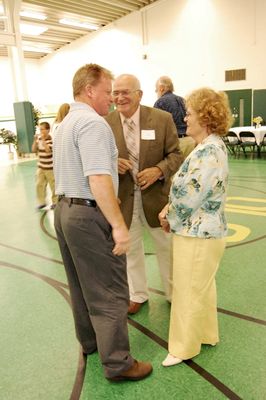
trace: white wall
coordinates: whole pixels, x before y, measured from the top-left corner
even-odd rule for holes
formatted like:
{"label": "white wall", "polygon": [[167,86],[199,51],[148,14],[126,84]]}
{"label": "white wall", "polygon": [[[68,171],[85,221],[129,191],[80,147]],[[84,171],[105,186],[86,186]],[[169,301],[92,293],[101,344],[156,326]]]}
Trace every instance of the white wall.
{"label": "white wall", "polygon": [[[154,84],[159,75],[168,75],[172,77],[177,93],[185,95],[194,88],[205,85],[224,90],[252,88],[253,89],[266,88],[266,18],[266,0],[161,0],[146,8],[145,15],[147,26],[146,43],[143,47],[141,12],[135,12],[113,23],[99,31],[82,38],[37,62],[26,62],[27,81],[30,101],[44,111],[64,102],[72,101],[71,81],[76,70],[85,63],[96,62],[112,70],[115,75],[122,73],[134,73],[140,80],[144,91],[143,104],[152,105],[155,100]],[[0,97],[0,115],[11,115],[13,111],[12,84],[7,61],[2,59],[0,63],[0,81],[1,93],[3,86],[5,95]],[[247,68],[247,81],[225,82],[225,70]],[[147,60],[142,59],[143,54],[147,54]]]}
{"label": "white wall", "polygon": [[[1,93],[0,98],[0,117],[4,116],[7,117],[14,115],[13,107],[13,103],[19,100],[16,98],[13,77],[11,70],[11,64],[8,58],[0,57],[0,89]],[[39,84],[42,80],[40,73],[40,62],[38,61],[28,60],[25,65],[25,71],[28,90],[28,95],[29,99],[22,99],[25,100],[36,101],[41,103],[42,94],[39,90]]]}

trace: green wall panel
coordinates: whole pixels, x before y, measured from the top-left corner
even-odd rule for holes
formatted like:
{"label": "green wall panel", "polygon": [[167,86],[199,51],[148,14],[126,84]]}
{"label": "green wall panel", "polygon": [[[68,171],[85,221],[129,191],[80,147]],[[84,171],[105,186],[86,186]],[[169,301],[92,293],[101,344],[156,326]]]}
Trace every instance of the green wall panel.
{"label": "green wall panel", "polygon": [[262,117],[264,121],[263,123],[265,126],[266,122],[266,89],[260,89],[258,90],[254,90],[253,95],[253,117],[260,116]]}
{"label": "green wall panel", "polygon": [[[235,119],[234,125],[232,126],[248,126],[252,125],[251,119],[252,115],[252,89],[245,89],[241,90],[232,90],[224,91],[227,93],[229,100],[232,113],[236,112],[238,116]],[[241,119],[241,106],[242,108],[242,122]]]}
{"label": "green wall panel", "polygon": [[33,108],[32,103],[27,101],[17,102],[13,103],[15,118],[16,127],[18,140],[18,151],[21,153],[30,153],[32,145],[35,132],[35,128],[33,115],[32,108]]}

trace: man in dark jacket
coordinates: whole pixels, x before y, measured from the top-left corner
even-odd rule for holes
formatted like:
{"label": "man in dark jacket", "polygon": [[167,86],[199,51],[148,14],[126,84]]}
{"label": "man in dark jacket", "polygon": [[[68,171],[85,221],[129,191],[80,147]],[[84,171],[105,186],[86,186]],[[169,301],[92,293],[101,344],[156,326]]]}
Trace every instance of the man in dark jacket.
{"label": "man in dark jacket", "polygon": [[178,136],[180,140],[179,142],[180,148],[183,153],[185,158],[194,148],[195,144],[194,140],[190,137],[186,135],[186,123],[184,120],[186,114],[185,103],[183,98],[174,94],[174,87],[171,79],[166,76],[162,76],[157,80],[156,85],[156,91],[158,98],[154,105],[154,107],[168,112],[172,114],[174,122],[176,126]]}

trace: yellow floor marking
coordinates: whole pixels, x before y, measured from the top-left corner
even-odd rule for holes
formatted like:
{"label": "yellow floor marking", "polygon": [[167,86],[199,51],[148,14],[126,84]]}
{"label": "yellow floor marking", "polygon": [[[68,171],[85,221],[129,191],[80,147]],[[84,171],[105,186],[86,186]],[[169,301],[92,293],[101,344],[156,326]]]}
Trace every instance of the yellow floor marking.
{"label": "yellow floor marking", "polygon": [[230,200],[236,200],[252,202],[262,203],[266,203],[266,199],[258,198],[245,197],[237,196],[228,196],[227,199],[227,203]]}
{"label": "yellow floor marking", "polygon": [[250,229],[242,225],[228,223],[228,229],[233,230],[236,232],[229,236],[227,236],[226,241],[229,242],[239,242],[245,240],[249,235],[251,231]]}
{"label": "yellow floor marking", "polygon": [[230,201],[232,200],[236,200],[241,203],[242,202],[249,202],[253,204],[256,203],[262,203],[266,204],[266,199],[256,198],[244,197],[236,196],[232,196],[227,198],[226,206],[225,211],[230,212],[244,214],[258,216],[266,216],[266,206],[244,205],[246,204],[231,204]]}

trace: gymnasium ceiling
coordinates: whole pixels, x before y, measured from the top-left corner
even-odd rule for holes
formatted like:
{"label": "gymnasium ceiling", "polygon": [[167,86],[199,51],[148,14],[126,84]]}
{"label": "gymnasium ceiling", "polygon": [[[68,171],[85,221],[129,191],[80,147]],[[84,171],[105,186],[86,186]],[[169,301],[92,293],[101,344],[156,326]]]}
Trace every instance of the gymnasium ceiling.
{"label": "gymnasium ceiling", "polygon": [[[39,13],[48,17],[44,20],[41,20],[20,14],[20,24],[33,25],[35,26],[30,28],[30,32],[22,33],[22,45],[25,59],[39,59],[57,50],[81,37],[95,31],[90,27],[76,27],[59,23],[59,20],[66,19],[72,23],[78,21],[84,24],[91,24],[96,25],[99,29],[132,12],[140,10],[144,7],[156,2],[158,0],[29,0],[21,2],[20,12],[30,12]],[[0,44],[0,56],[7,57],[8,53],[7,47],[4,43],[5,32],[8,32],[7,26],[7,20],[3,8],[3,4],[0,0],[0,34],[4,33],[1,37]],[[32,34],[34,27],[43,27],[48,29],[46,31],[37,36]]]}

